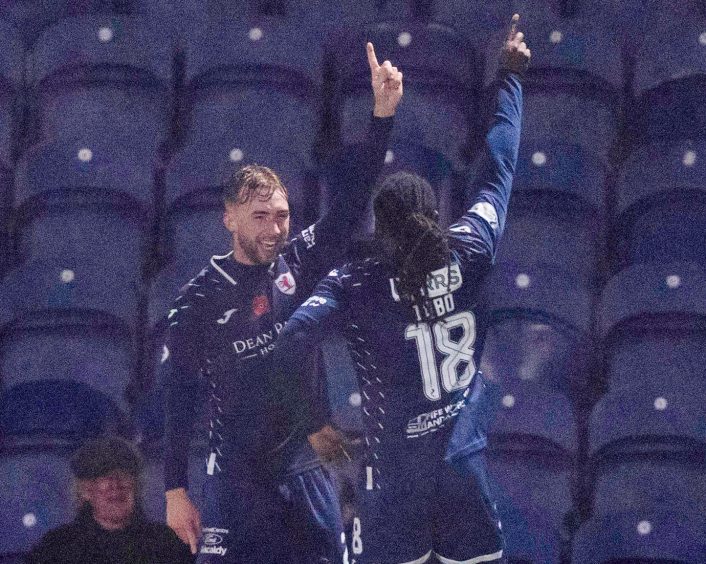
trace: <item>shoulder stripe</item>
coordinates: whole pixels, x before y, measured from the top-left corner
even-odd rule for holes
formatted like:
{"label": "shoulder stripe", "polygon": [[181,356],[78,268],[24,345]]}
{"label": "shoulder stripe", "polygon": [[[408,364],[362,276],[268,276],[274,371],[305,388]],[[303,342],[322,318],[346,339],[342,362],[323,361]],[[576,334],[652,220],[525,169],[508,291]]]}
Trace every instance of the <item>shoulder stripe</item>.
{"label": "shoulder stripe", "polygon": [[218,260],[227,259],[233,254],[233,250],[225,255],[220,256],[216,255],[212,256],[210,260],[210,263],[217,272],[218,272],[227,280],[233,285],[237,285],[237,282],[223,269],[215,262]]}

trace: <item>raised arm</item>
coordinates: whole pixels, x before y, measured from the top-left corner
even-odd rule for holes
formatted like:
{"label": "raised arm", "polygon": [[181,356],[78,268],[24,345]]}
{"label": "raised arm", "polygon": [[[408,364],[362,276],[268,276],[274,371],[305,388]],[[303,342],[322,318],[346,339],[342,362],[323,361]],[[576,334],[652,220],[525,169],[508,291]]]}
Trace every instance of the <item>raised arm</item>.
{"label": "raised arm", "polygon": [[307,273],[310,277],[311,288],[326,272],[328,268],[342,258],[342,253],[350,239],[351,233],[364,216],[377,178],[383,166],[394,115],[403,93],[403,74],[387,60],[379,65],[372,43],[367,43],[367,54],[371,77],[371,84],[374,97],[374,106],[365,140],[361,144],[345,148],[331,159],[326,175],[333,192],[329,206],[325,214],[318,222],[304,230],[294,241],[294,249],[302,263],[306,263]]}
{"label": "raised arm", "polygon": [[349,153],[336,158],[331,173],[330,184],[335,190],[327,214],[321,219],[317,228],[320,234],[324,234],[332,239],[345,239],[362,217],[370,199],[375,181],[383,166],[393,119],[398,105],[403,95],[403,74],[386,59],[380,66],[372,43],[368,42],[366,47],[374,101],[373,113],[366,138],[361,146],[348,149]]}
{"label": "raised arm", "polygon": [[522,94],[521,77],[527,68],[531,54],[524,41],[524,33],[516,31],[519,17],[516,13],[512,19],[510,30],[502,51],[497,93],[492,124],[485,138],[484,154],[473,183],[469,183],[467,201],[473,198],[471,206],[461,219],[449,229],[451,238],[457,249],[470,255],[481,254],[492,261],[504,228],[518,154],[520,138],[522,109]]}

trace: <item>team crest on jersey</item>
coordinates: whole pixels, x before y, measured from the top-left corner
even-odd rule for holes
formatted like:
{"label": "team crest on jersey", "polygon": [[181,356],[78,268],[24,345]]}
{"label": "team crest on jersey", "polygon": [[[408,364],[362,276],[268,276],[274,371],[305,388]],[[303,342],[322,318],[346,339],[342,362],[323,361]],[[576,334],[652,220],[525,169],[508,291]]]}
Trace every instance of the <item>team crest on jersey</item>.
{"label": "team crest on jersey", "polygon": [[278,276],[276,280],[275,279],[275,284],[280,291],[285,294],[290,295],[294,295],[296,291],[296,284],[293,275],[289,271]]}
{"label": "team crest on jersey", "polygon": [[252,312],[255,317],[260,317],[267,313],[271,310],[269,301],[266,295],[260,295],[253,298],[252,307]]}

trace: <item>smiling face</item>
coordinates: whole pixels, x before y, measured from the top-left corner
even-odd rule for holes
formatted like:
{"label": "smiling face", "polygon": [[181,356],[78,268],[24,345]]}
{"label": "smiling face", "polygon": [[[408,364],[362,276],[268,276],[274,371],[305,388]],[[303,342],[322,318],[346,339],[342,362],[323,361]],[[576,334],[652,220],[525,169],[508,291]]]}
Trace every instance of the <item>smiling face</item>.
{"label": "smiling face", "polygon": [[290,216],[287,191],[278,176],[269,168],[258,165],[248,165],[239,170],[227,185],[224,194],[225,209],[223,219],[224,225],[232,235],[234,258],[240,263],[249,265],[270,264],[275,260],[286,242],[289,234],[289,221]]}
{"label": "smiling face", "polygon": [[234,257],[238,262],[249,265],[270,264],[275,260],[287,240],[289,230],[290,212],[286,194],[280,189],[276,189],[266,198],[254,193],[245,203],[225,202],[224,223],[227,229],[232,233]]}

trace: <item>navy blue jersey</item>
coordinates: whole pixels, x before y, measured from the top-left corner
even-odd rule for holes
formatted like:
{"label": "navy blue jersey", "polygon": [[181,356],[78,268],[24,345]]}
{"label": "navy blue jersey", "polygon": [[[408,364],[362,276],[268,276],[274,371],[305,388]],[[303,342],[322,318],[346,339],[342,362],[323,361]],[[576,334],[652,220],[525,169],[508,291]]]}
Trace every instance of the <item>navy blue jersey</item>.
{"label": "navy blue jersey", "polygon": [[[521,85],[517,75],[507,74],[501,79],[494,120],[486,139],[486,160],[470,189],[476,195],[471,207],[448,231],[450,251],[448,265],[430,273],[427,279],[427,299],[415,305],[399,299],[393,267],[382,259],[370,258],[336,268],[317,285],[314,293],[292,316],[280,338],[277,354],[296,355],[326,330],[339,329],[346,335],[357,372],[361,393],[370,468],[400,456],[410,460],[409,451],[442,450],[449,458],[485,447],[485,434],[475,421],[476,397],[481,394],[481,378],[476,377],[484,327],[483,315],[478,309],[478,294],[481,282],[493,264],[498,242],[503,231],[519,145],[522,104]],[[287,368],[290,375],[297,370],[291,363]],[[297,407],[292,416],[304,412]]]}
{"label": "navy blue jersey", "polygon": [[169,312],[159,377],[167,390],[167,420],[165,466],[165,488],[187,487],[187,464],[189,443],[200,399],[206,397],[210,408],[209,441],[211,451],[207,470],[211,474],[232,469],[259,475],[279,469],[277,462],[296,471],[319,463],[311,451],[300,461],[289,459],[307,441],[301,436],[293,437],[285,419],[272,399],[270,380],[273,373],[271,351],[287,319],[311,292],[317,280],[338,260],[356,222],[364,213],[376,178],[382,168],[392,118],[373,118],[366,141],[342,157],[335,171],[336,191],[328,213],[318,222],[304,230],[290,242],[272,265],[248,266],[236,262],[232,255],[214,256],[203,270],[183,288]]}

